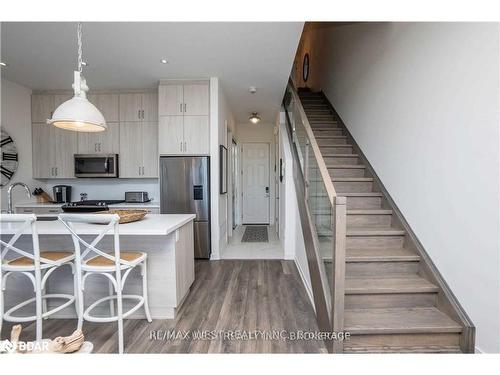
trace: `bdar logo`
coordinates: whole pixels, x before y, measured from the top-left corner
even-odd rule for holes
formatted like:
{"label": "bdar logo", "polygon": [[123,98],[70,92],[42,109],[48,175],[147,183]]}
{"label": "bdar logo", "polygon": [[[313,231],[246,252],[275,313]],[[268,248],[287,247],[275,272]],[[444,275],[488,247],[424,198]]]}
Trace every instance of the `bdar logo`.
{"label": "bdar logo", "polygon": [[15,344],[11,342],[8,340],[3,340],[5,341],[0,341],[0,353],[6,353],[4,352],[11,353],[15,352]]}

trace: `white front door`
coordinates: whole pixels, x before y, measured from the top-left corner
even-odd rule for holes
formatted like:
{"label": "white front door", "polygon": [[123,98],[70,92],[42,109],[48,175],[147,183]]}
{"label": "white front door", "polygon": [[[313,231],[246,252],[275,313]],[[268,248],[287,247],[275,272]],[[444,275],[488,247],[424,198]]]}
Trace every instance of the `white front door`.
{"label": "white front door", "polygon": [[269,143],[244,143],[242,146],[242,199],[243,207],[242,220],[243,224],[269,224],[270,185],[269,158]]}

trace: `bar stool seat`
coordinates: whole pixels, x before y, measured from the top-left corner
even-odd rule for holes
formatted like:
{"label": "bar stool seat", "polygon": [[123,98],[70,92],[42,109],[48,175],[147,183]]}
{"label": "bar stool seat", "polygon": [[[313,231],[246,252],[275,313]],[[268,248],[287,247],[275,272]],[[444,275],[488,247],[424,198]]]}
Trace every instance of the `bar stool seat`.
{"label": "bar stool seat", "polygon": [[[114,260],[107,258],[103,256],[95,256],[85,261],[81,268],[87,268],[84,266],[93,267],[111,267],[113,271],[115,268],[115,264]],[[138,264],[144,260],[147,256],[145,252],[127,251],[122,251],[120,254],[120,260],[126,261],[130,263],[134,266]],[[115,255],[112,253],[107,253],[111,258]]]}
{"label": "bar stool seat", "polygon": [[[53,261],[64,263],[70,261],[74,260],[74,252],[67,252],[45,251],[40,251],[40,257]],[[11,260],[5,261],[4,265],[13,266],[34,266],[34,260],[31,258],[25,256],[21,256]],[[41,267],[42,268],[52,266],[49,264],[42,264]]]}

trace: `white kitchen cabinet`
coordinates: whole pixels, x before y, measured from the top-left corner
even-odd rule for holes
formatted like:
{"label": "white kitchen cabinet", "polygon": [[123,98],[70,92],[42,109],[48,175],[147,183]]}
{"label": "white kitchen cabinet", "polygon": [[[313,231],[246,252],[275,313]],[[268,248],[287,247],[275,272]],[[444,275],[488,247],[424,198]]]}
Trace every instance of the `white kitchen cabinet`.
{"label": "white kitchen cabinet", "polygon": [[154,178],[158,177],[158,164],[159,160],[158,147],[158,122],[142,122],[142,132],[141,136],[142,140],[142,173],[141,177],[146,178]]}
{"label": "white kitchen cabinet", "polygon": [[209,88],[208,84],[186,84],[183,88],[184,106],[183,111],[185,115],[209,115]]}
{"label": "white kitchen cabinet", "polygon": [[183,115],[183,85],[178,85],[170,84],[168,85],[160,85],[159,90],[159,116]]}
{"label": "white kitchen cabinet", "polygon": [[209,84],[205,81],[187,81],[183,82],[175,81],[170,82],[162,82],[159,87],[159,112],[160,116],[159,125],[159,151],[160,155],[177,155],[181,154],[198,155],[205,155],[209,154]]}
{"label": "white kitchen cabinet", "polygon": [[54,99],[52,95],[32,95],[31,102],[31,106],[32,122],[41,123],[46,123],[47,119],[51,118],[52,114],[54,110]]}
{"label": "white kitchen cabinet", "polygon": [[78,154],[94,154],[98,153],[107,154],[119,154],[119,140],[120,142],[119,133],[120,127],[119,123],[107,122],[107,130],[100,132],[86,133],[82,132],[78,133]]}
{"label": "white kitchen cabinet", "polygon": [[172,155],[179,154],[183,154],[184,150],[184,116],[161,116],[159,122],[159,133],[158,137],[159,141],[159,154],[167,154]]}
{"label": "white kitchen cabinet", "polygon": [[202,155],[209,154],[209,123],[208,116],[190,116],[184,115],[184,153],[192,155]]}
{"label": "white kitchen cabinet", "polygon": [[66,130],[58,129],[51,125],[40,123],[32,123],[33,157],[33,178],[38,178],[42,179],[49,178],[74,178],[74,154],[77,153],[77,133]]}
{"label": "white kitchen cabinet", "polygon": [[153,121],[157,121],[158,115],[158,97],[156,93],[129,93],[125,94],[119,94],[120,122],[130,122]]}
{"label": "white kitchen cabinet", "polygon": [[120,125],[120,136],[119,175],[123,178],[154,178],[158,177],[158,150],[157,141],[158,127],[157,122],[122,122]]}
{"label": "white kitchen cabinet", "polygon": [[95,105],[103,115],[107,123],[115,123],[119,122],[119,94],[94,94],[92,95],[88,95],[88,99],[91,103]]}

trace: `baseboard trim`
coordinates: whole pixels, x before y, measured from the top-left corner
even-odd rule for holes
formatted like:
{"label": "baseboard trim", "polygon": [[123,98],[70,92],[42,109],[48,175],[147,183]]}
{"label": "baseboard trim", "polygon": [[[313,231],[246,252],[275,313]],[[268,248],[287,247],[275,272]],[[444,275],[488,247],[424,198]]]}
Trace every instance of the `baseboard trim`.
{"label": "baseboard trim", "polygon": [[312,306],[315,311],[315,307],[313,293],[311,288],[308,284],[304,273],[296,257],[293,259],[306,291],[310,300]]}

